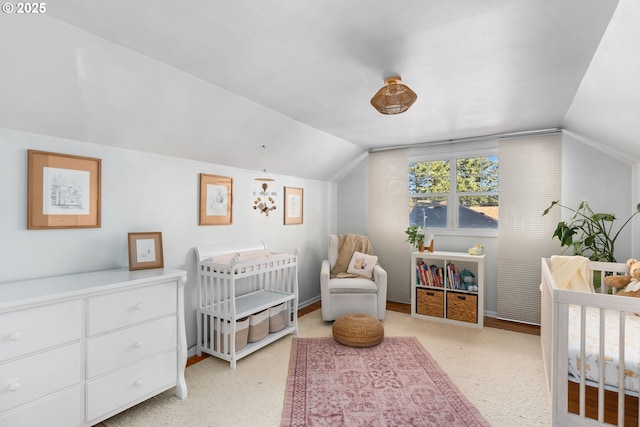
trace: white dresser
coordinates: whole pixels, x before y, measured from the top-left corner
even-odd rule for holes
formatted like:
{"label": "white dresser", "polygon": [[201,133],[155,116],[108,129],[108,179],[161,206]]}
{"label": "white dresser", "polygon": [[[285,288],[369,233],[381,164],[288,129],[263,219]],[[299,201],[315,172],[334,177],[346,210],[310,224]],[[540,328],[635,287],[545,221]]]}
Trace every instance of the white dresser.
{"label": "white dresser", "polygon": [[162,269],[133,271],[118,269],[0,284],[0,426],[91,426],[174,386],[177,398],[186,399],[187,393],[184,371],[187,357],[183,299],[186,271]]}

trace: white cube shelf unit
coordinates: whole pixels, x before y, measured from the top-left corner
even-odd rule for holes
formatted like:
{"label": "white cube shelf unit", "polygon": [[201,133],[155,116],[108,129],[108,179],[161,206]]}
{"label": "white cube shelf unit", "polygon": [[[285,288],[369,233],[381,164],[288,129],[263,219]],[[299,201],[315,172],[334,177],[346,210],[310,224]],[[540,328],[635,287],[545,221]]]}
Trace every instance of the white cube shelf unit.
{"label": "white cube shelf unit", "polygon": [[[198,283],[197,336],[197,356],[203,352],[230,362],[231,368],[235,369],[238,360],[291,333],[297,335],[298,329],[297,316],[298,296],[297,249],[290,253],[269,253],[264,245],[243,246],[235,244],[230,246],[212,246],[196,248]],[[275,331],[269,329],[265,337],[251,343],[252,330],[246,328],[254,328],[253,319],[263,319],[265,310],[280,317],[277,323],[285,326]],[[266,320],[273,324],[273,317]]]}
{"label": "white cube shelf unit", "polygon": [[[470,255],[466,253],[437,251],[433,252],[412,252],[411,257],[411,316],[421,318],[479,328],[483,327],[484,310],[485,264],[485,255]],[[478,288],[477,291],[466,290],[454,272],[471,271],[475,276],[474,280]]]}

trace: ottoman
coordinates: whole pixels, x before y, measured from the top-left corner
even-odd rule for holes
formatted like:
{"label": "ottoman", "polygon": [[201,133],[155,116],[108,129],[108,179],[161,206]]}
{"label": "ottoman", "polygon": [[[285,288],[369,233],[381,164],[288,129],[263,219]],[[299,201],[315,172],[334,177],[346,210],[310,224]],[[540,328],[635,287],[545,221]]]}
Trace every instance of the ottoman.
{"label": "ottoman", "polygon": [[335,320],[332,329],[333,336],[336,341],[341,344],[352,347],[371,347],[379,344],[384,339],[384,329],[382,323],[377,319],[371,316],[364,314],[351,314],[342,316]]}

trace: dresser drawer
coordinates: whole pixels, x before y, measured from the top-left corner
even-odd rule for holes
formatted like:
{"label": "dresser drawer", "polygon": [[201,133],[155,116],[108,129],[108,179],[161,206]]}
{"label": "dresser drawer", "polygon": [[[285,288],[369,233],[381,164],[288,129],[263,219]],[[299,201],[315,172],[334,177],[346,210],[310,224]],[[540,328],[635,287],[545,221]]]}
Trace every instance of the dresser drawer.
{"label": "dresser drawer", "polygon": [[81,339],[81,300],[73,300],[64,302],[36,307],[24,310],[0,314],[0,362],[63,343]]}
{"label": "dresser drawer", "polygon": [[91,336],[115,329],[174,313],[177,311],[177,281],[170,281],[161,284],[88,298],[88,335]]}
{"label": "dresser drawer", "polygon": [[87,372],[88,378],[92,378],[154,354],[177,348],[177,321],[175,315],[157,320],[89,339],[87,343],[88,350],[87,365]]}
{"label": "dresser drawer", "polygon": [[33,404],[29,405],[0,417],[0,426],[9,427],[41,426],[52,427],[66,427],[82,425],[84,420],[83,411],[84,403],[84,388],[77,385],[77,387],[41,400]]}
{"label": "dresser drawer", "polygon": [[140,400],[157,391],[167,389],[176,384],[177,374],[176,351],[174,350],[137,363],[114,373],[87,383],[87,422],[116,410],[121,411],[131,406]]}
{"label": "dresser drawer", "polygon": [[8,363],[0,365],[0,413],[80,382],[82,378],[81,351],[80,343],[76,343],[49,351],[41,353]]}

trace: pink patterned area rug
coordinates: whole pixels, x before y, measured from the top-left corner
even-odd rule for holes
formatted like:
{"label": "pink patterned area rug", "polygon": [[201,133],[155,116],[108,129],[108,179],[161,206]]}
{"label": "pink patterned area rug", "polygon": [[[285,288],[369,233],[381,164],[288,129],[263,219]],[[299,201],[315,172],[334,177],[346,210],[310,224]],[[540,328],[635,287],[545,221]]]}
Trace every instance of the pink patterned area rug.
{"label": "pink patterned area rug", "polygon": [[367,348],[353,348],[339,344],[332,337],[322,338],[293,338],[283,417],[283,426],[445,426],[449,427],[466,426],[490,426],[479,412],[450,380],[446,374],[415,337],[386,337],[378,346]]}

